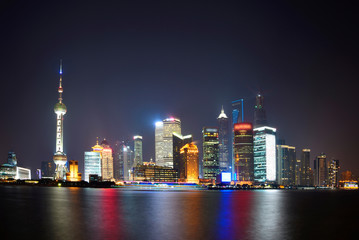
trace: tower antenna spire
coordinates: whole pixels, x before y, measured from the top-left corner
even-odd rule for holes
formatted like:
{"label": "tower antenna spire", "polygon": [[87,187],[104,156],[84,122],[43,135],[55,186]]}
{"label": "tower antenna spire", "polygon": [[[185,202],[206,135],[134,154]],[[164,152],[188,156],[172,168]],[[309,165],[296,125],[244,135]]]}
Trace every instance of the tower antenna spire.
{"label": "tower antenna spire", "polygon": [[62,59],[60,59],[60,68],[59,75],[60,73],[59,86],[58,90],[59,94],[59,103],[62,103],[62,95],[63,91],[62,84],[62,72],[63,74],[62,69]]}

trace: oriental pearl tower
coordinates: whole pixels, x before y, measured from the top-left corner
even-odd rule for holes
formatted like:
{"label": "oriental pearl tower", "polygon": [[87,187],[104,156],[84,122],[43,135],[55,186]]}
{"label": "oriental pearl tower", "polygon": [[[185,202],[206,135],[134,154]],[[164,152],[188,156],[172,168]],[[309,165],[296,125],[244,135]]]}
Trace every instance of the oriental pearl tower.
{"label": "oriental pearl tower", "polygon": [[59,99],[58,97],[59,102],[55,104],[54,111],[55,112],[57,116],[56,131],[56,151],[54,154],[53,159],[56,166],[55,175],[55,179],[58,180],[65,180],[66,176],[67,169],[66,167],[67,157],[63,150],[63,116],[67,113],[67,109],[65,105],[62,101],[62,95],[63,91],[62,84],[62,62],[60,59],[60,76],[58,92],[59,94]]}

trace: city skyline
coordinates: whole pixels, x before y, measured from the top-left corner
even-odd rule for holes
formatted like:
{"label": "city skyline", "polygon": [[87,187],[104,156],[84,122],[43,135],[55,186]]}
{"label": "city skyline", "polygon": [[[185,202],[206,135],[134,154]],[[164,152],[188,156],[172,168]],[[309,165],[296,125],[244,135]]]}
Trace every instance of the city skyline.
{"label": "city skyline", "polygon": [[[214,4],[203,10],[203,19],[195,20],[194,15],[201,7],[195,4],[187,11],[189,20],[169,7],[150,5],[156,14],[165,9],[175,15],[171,17],[163,13],[158,16],[170,18],[168,23],[151,22],[144,24],[149,16],[144,10],[138,9],[139,13],[132,15],[125,12],[121,17],[116,15],[112,24],[111,17],[105,17],[94,25],[101,28],[109,24],[102,37],[96,38],[90,25],[90,14],[79,12],[79,4],[71,12],[61,5],[58,10],[45,3],[41,8],[49,8],[53,16],[42,13],[29,19],[28,28],[22,26],[29,15],[10,3],[1,18],[7,17],[15,30],[5,27],[5,37],[1,40],[4,46],[8,46],[1,61],[5,94],[0,97],[5,104],[5,117],[1,121],[1,141],[0,154],[5,162],[8,151],[15,151],[22,166],[32,168],[32,175],[43,161],[50,161],[54,152],[55,126],[55,116],[51,110],[57,98],[55,91],[58,84],[58,62],[61,57],[64,61],[65,97],[68,110],[64,124],[64,151],[70,160],[77,160],[83,173],[83,152],[89,150],[98,136],[109,140],[110,145],[114,146],[116,140],[130,140],[133,135],[143,135],[143,157],[145,162],[154,157],[154,122],[173,116],[180,118],[184,135],[192,134],[194,141],[201,147],[201,131],[204,126],[215,126],[222,106],[230,119],[230,103],[237,99],[244,99],[244,120],[252,123],[256,95],[260,89],[265,99],[264,104],[269,125],[276,128],[279,138],[300,151],[305,148],[311,149],[311,163],[321,152],[325,152],[329,160],[333,158],[339,159],[342,170],[350,170],[358,176],[359,165],[349,144],[338,144],[338,139],[347,139],[349,143],[355,141],[357,117],[353,108],[355,100],[352,88],[348,88],[357,75],[354,58],[357,47],[351,48],[356,37],[344,29],[345,41],[331,35],[333,30],[338,35],[338,28],[315,31],[315,24],[323,26],[324,22],[316,17],[314,10],[310,11],[299,4],[294,11],[289,3],[276,5],[289,12],[298,14],[290,17],[283,13],[266,23],[265,18],[269,14],[265,7],[276,10],[273,6],[265,3],[253,16],[236,17],[237,13],[228,5],[222,6],[216,11]],[[270,38],[261,47],[253,41],[265,36],[254,32],[251,28],[261,30]],[[291,23],[298,27],[292,34],[302,36],[297,40],[293,35],[280,33],[282,29],[288,29]],[[239,12],[254,6],[233,3],[233,8]],[[212,16],[213,11],[223,17],[216,25]],[[136,22],[125,21],[118,32],[115,28],[125,17]],[[73,20],[81,26],[81,31],[76,34],[77,27],[68,25]],[[90,13],[97,12],[95,3],[88,6]],[[251,21],[247,27],[241,25],[241,19]],[[59,18],[65,11],[71,20]],[[48,17],[50,28],[40,21]],[[266,26],[279,34],[272,34],[264,30]],[[213,34],[208,26],[212,26],[221,35]],[[148,31],[164,33],[154,37]],[[133,9],[134,5],[128,4],[124,9]],[[321,12],[325,20],[330,21],[328,16]],[[181,86],[190,86],[185,93]],[[262,14],[258,23],[252,21]],[[300,14],[306,13],[309,18],[303,18]],[[286,54],[294,46],[298,49]],[[283,22],[284,17],[289,18],[288,23]],[[334,80],[343,84],[330,84]],[[237,26],[241,26],[239,31],[233,31]],[[330,10],[334,7],[330,5],[325,7]],[[124,32],[129,37],[122,39]],[[236,21],[229,23],[232,16]],[[135,32],[136,26],[141,34]],[[349,130],[354,126],[354,133]],[[342,16],[337,14],[335,20]],[[308,39],[314,40],[310,45]],[[288,58],[291,65],[287,65]]]}

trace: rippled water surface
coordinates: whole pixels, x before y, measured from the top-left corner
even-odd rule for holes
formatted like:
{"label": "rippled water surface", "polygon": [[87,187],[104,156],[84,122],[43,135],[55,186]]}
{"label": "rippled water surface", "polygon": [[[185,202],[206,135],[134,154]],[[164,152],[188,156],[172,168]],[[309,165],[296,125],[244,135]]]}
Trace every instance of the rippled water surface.
{"label": "rippled water surface", "polygon": [[12,186],[0,186],[0,239],[306,239],[358,239],[359,209],[359,191],[296,191],[274,190],[236,191],[125,191],[118,189],[100,189]]}

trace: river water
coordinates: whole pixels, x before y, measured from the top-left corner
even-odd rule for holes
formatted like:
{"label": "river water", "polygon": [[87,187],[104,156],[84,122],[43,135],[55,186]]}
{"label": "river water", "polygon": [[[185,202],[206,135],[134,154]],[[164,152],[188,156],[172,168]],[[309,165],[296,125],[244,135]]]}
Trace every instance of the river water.
{"label": "river water", "polygon": [[359,239],[358,229],[359,219],[359,191],[312,191],[278,190],[224,191],[131,191],[115,189],[74,188],[52,187],[5,186],[0,186],[0,239],[170,239],[305,239]]}

